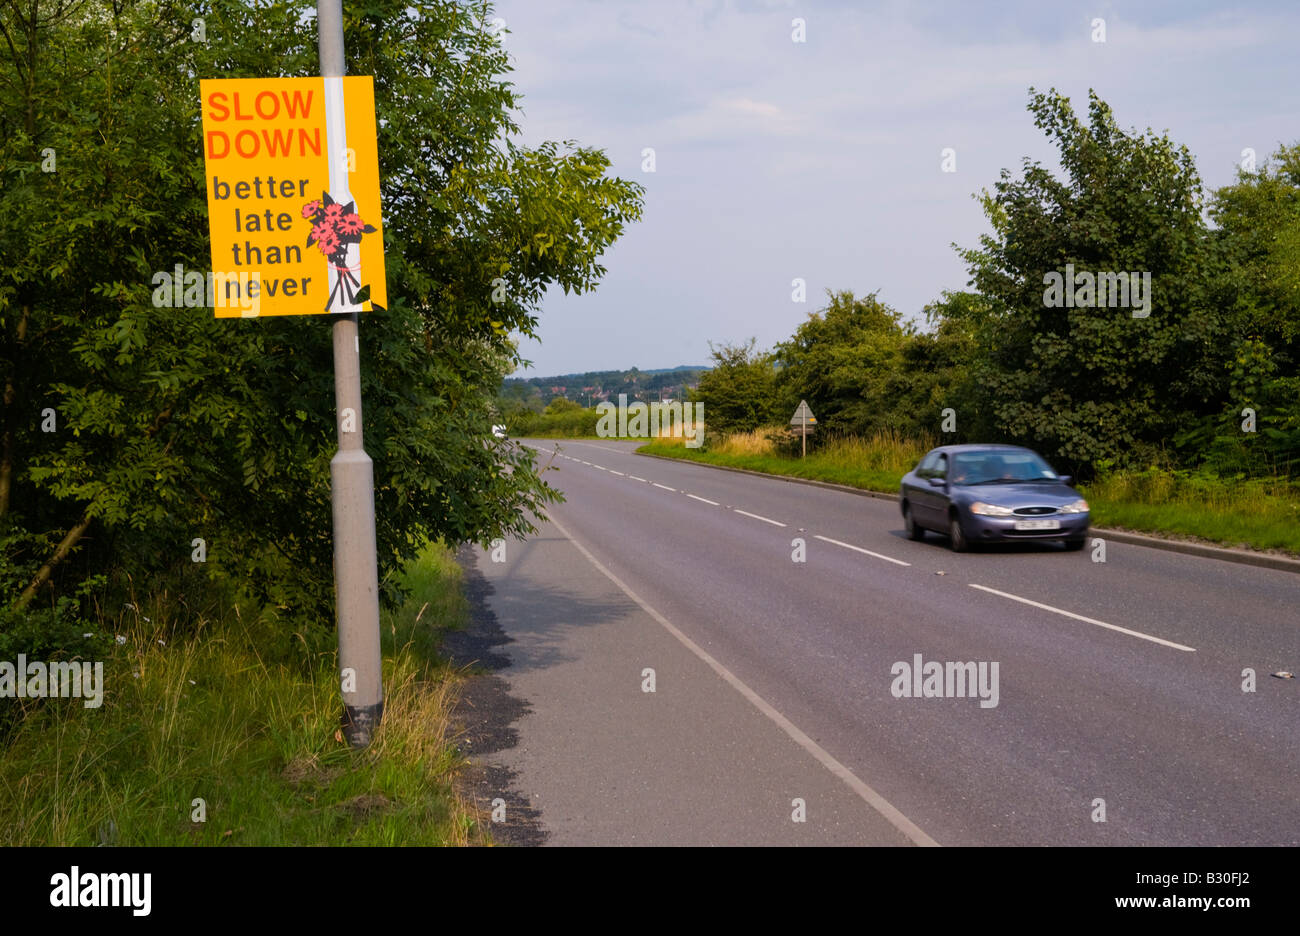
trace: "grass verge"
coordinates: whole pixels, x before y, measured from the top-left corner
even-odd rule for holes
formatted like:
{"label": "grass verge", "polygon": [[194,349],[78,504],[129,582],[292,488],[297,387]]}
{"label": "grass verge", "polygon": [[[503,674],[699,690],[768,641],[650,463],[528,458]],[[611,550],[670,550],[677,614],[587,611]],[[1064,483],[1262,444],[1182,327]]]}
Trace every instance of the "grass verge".
{"label": "grass verge", "polygon": [[742,468],[764,473],[824,481],[870,490],[896,493],[902,477],[929,448],[924,442],[913,442],[887,433],[868,438],[847,437],[818,440],[805,458],[783,454],[761,429],[757,432],[735,434],[716,440],[711,436],[705,448],[688,449],[680,439],[658,439],[638,448],[637,452],[685,459],[711,464]]}
{"label": "grass verge", "polygon": [[[341,702],[334,654],[322,655],[311,668],[266,662],[238,621],[205,622],[193,637],[171,640],[172,627],[185,612],[160,597],[138,603],[133,622],[105,644],[103,706],[86,709],[80,699],[50,699],[30,708],[0,754],[0,845],[458,845],[479,843],[486,837],[481,823],[451,787],[459,756],[448,732],[458,676],[435,657],[439,630],[460,625],[468,618],[458,568],[449,550],[434,544],[406,572],[412,593],[406,605],[383,619],[385,710],[383,722],[368,750],[352,751],[338,733]],[[207,821],[196,821],[202,799]]]}
{"label": "grass verge", "polygon": [[[1155,535],[1191,537],[1219,545],[1278,551],[1300,557],[1300,484],[1282,479],[1225,479],[1177,471],[1154,469],[1141,472],[1114,472],[1079,488],[1090,503],[1093,524]],[[659,439],[637,448],[639,452],[792,477],[831,482],[874,491],[897,494],[903,474],[910,470],[931,445],[885,434],[868,439],[848,438],[818,440],[805,459],[783,453],[769,437],[770,430],[711,438],[706,448],[688,449],[679,440]]]}

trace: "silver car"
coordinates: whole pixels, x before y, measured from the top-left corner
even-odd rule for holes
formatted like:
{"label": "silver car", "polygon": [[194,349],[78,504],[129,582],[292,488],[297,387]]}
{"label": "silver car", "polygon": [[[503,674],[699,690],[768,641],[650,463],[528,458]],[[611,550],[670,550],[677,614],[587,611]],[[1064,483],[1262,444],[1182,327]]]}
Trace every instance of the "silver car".
{"label": "silver car", "polygon": [[1088,503],[1070,485],[1069,475],[1058,475],[1042,457],[1028,448],[1005,445],[956,445],[939,447],[926,454],[917,467],[903,477],[899,494],[905,528],[912,539],[921,541],[929,530],[948,535],[953,551],[965,551],[977,543],[1035,540],[1061,540],[1069,550],[1082,549],[1090,522]]}

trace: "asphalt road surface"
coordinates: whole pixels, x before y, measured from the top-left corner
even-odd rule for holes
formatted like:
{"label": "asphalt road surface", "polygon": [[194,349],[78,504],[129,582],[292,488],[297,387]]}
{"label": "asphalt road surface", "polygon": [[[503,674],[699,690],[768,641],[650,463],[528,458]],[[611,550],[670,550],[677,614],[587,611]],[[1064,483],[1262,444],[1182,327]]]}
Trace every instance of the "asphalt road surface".
{"label": "asphalt road surface", "polygon": [[[1191,845],[1300,844],[1300,681],[1270,675],[1300,669],[1300,575],[1115,543],[1070,554],[1055,544],[1017,544],[958,555],[936,534],[919,543],[907,540],[895,502],[634,455],[635,443],[524,440],[556,468],[545,477],[566,495],[535,538],[507,543],[503,562],[480,550],[472,558],[491,587],[486,603],[509,639],[504,680],[528,708],[515,724],[518,743],[491,756],[514,775],[517,794],[537,810],[549,844]],[[937,662],[944,677],[902,698],[903,678]],[[946,674],[975,674],[982,662],[985,679],[964,686]],[[1244,670],[1254,670],[1254,692],[1243,691]]]}

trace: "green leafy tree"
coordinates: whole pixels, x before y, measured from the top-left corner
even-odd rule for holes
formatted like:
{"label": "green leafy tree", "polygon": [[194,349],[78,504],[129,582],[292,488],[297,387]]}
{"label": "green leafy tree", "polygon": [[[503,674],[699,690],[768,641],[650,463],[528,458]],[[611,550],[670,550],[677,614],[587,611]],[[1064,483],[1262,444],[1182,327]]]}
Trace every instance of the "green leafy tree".
{"label": "green leafy tree", "polygon": [[[975,351],[975,329],[987,313],[987,303],[975,293],[945,292],[942,298],[924,309],[930,329],[925,331],[909,330],[902,346],[896,368],[886,376],[882,390],[882,412],[887,427],[905,438],[926,439],[938,438],[947,443],[988,439],[992,429],[982,417],[985,410],[980,398],[980,389],[970,380],[969,365]],[[953,410],[954,431],[946,432],[944,410]]]}
{"label": "green leafy tree", "polygon": [[[1190,152],[1164,135],[1127,133],[1119,128],[1108,105],[1090,92],[1088,123],[1079,120],[1064,95],[1031,91],[1029,107],[1035,122],[1057,145],[1064,176],[1059,178],[1039,163],[1025,160],[1018,179],[1007,170],[981,201],[994,232],[981,238],[981,248],[963,251],[975,287],[991,306],[979,332],[976,380],[987,390],[988,422],[1005,438],[1027,443],[1076,468],[1105,459],[1121,463],[1151,459],[1171,435],[1217,405],[1223,390],[1225,321],[1207,295],[1207,233],[1201,217],[1202,187]],[[1045,274],[1064,274],[1068,263],[1076,272],[1151,273],[1149,317],[1133,317],[1129,308],[1102,306],[1051,307],[1046,301]]]}
{"label": "green leafy tree", "polygon": [[[1213,233],[1215,300],[1227,317],[1227,391],[1223,408],[1177,439],[1189,459],[1204,458],[1208,466],[1224,473],[1293,475],[1300,471],[1300,295],[1300,145],[1283,146],[1256,172],[1239,171],[1236,182],[1215,191],[1209,212],[1217,227]],[[1256,432],[1242,432],[1243,410],[1255,412]]]}
{"label": "green leafy tree", "polygon": [[[0,4],[0,87],[0,360],[5,382],[4,439],[0,465],[1,631],[35,614],[64,614],[80,583],[119,568],[138,576],[189,562],[194,537],[208,543],[203,582],[224,582],[289,640],[294,625],[332,622],[332,559],[328,464],[335,442],[329,322],[312,319],[213,320],[211,310],[155,308],[152,299],[154,273],[209,266],[197,78],[298,76],[318,73],[313,4],[297,0],[265,6],[218,0],[200,6],[206,41],[194,39],[195,7],[161,0],[70,3],[51,0]],[[348,71],[375,76],[389,307],[363,316],[361,339],[366,448],[374,460],[381,579],[387,583],[424,537],[483,540],[531,530],[529,516],[557,496],[541,481],[529,450],[493,444],[490,434],[496,390],[519,359],[509,333],[533,336],[541,297],[551,285],[583,293],[601,279],[601,255],[641,213],[641,187],[609,176],[602,152],[570,143],[523,148],[513,140],[519,95],[508,80],[508,57],[491,31],[488,3],[376,1],[344,8]],[[42,432],[44,410],[56,413],[56,430]]]}
{"label": "green leafy tree", "polygon": [[565,397],[559,396],[555,396],[545,408],[544,413],[547,415],[557,415],[569,412],[579,411],[583,409],[582,405]]}
{"label": "green leafy tree", "polygon": [[725,433],[754,431],[761,426],[781,421],[776,374],[771,354],[755,351],[755,338],[750,338],[745,344],[710,344],[713,368],[701,374],[690,400],[704,404],[705,430]]}
{"label": "green leafy tree", "polygon": [[777,345],[774,353],[778,369],[783,408],[792,414],[800,399],[806,399],[817,417],[820,429],[865,435],[888,426],[885,386],[898,369],[908,333],[898,312],[878,299],[876,292],[858,300],[850,291],[828,292],[828,307],[810,314],[790,339]]}

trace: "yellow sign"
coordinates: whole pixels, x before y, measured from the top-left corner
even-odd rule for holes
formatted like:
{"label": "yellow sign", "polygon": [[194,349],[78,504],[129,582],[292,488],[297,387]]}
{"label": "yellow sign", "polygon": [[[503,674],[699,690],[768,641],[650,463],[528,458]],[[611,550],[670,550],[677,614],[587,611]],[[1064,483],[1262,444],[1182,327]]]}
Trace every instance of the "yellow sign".
{"label": "yellow sign", "polygon": [[[200,80],[215,317],[247,317],[364,311],[387,305],[372,77],[335,77]],[[371,290],[365,302],[354,301],[365,285]]]}

